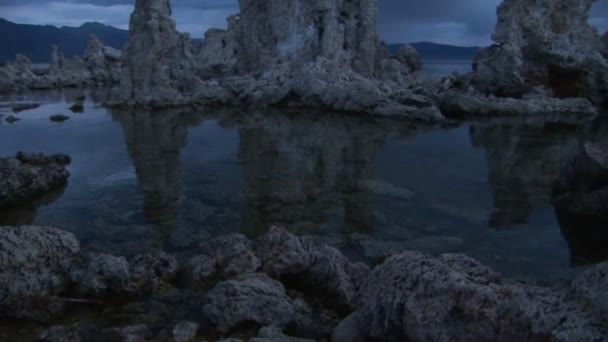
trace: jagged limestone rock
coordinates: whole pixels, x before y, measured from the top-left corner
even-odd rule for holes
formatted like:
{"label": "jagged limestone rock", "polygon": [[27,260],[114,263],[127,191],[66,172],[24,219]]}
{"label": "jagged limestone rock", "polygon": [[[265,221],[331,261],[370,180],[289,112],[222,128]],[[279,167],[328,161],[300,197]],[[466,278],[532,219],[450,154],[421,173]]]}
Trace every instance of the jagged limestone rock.
{"label": "jagged limestone rock", "polygon": [[56,314],[62,308],[56,297],[67,290],[69,280],[67,275],[80,250],[80,244],[73,234],[53,228],[36,226],[25,226],[21,227],[0,227],[0,316],[11,318],[22,318],[40,320],[48,320]]}
{"label": "jagged limestone rock", "polygon": [[190,101],[191,93],[199,88],[201,82],[193,73],[194,62],[191,55],[190,36],[177,32],[175,22],[171,16],[170,0],[137,0],[130,20],[129,39],[123,55],[121,77],[116,102],[121,103],[147,105],[159,107],[178,104],[184,104]]}
{"label": "jagged limestone rock", "polygon": [[537,86],[542,86],[550,90],[554,97],[584,97],[597,104],[605,103],[608,89],[608,62],[602,53],[605,49],[602,45],[598,31],[588,24],[588,14],[595,0],[504,0],[498,8],[498,22],[492,38],[496,44],[480,52],[474,63],[473,85],[482,93],[508,97],[519,97]]}

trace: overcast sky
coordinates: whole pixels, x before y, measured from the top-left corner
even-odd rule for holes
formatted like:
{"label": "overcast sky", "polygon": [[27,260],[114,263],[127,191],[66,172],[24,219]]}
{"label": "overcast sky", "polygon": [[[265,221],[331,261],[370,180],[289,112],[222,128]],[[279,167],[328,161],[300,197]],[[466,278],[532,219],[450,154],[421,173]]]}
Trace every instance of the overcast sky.
{"label": "overcast sky", "polygon": [[[490,41],[490,35],[496,20],[496,7],[500,0],[378,0],[379,10],[378,28],[381,38],[388,42],[404,42],[429,41],[459,45],[487,45]],[[0,0],[0,17],[21,23],[77,26],[86,21],[96,21],[122,28],[128,28],[128,19],[133,7],[134,0]],[[173,0],[173,11],[180,30],[191,33],[195,37],[201,37],[203,32],[212,27],[225,27],[227,16],[238,11],[236,0]],[[608,0],[598,0],[591,14],[590,22],[603,32],[608,31]]]}

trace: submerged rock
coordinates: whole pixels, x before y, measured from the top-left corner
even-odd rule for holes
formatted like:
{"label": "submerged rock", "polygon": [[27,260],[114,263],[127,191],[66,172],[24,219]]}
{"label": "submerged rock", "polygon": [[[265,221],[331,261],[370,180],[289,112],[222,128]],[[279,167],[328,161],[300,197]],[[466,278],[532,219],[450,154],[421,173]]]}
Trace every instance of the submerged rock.
{"label": "submerged rock", "polygon": [[70,119],[70,117],[65,115],[59,114],[55,114],[57,115],[52,115],[48,118],[52,121],[55,122],[62,122],[66,121]]}
{"label": "submerged rock", "polygon": [[6,117],[5,121],[10,124],[14,123],[21,120],[21,119],[12,115],[10,115]]}
{"label": "submerged rock", "polygon": [[12,106],[12,110],[14,113],[18,113],[24,111],[38,108],[41,105],[34,103],[23,103],[19,104],[16,104]]}
{"label": "submerged rock", "polygon": [[80,249],[79,243],[73,234],[47,227],[33,226],[21,227],[0,227],[0,292],[0,316],[7,318],[24,318],[38,320],[48,320],[61,309],[61,303],[56,296],[60,295],[68,289],[69,280],[67,276],[70,268],[75,261]]}
{"label": "submerged rock", "polygon": [[0,207],[7,207],[29,199],[64,184],[67,180],[70,174],[64,167],[70,163],[70,157],[62,154],[54,155],[32,154],[20,152],[13,158],[0,158]]}

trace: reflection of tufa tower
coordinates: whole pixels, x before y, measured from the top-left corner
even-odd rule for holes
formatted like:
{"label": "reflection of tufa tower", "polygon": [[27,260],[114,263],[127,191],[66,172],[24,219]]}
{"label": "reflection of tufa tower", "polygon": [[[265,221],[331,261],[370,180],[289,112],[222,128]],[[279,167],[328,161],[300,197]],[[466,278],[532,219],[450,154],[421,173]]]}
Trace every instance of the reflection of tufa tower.
{"label": "reflection of tufa tower", "polygon": [[134,164],[138,180],[144,196],[144,214],[148,223],[155,224],[159,229],[159,238],[162,242],[167,239],[169,234],[176,227],[179,204],[179,188],[181,168],[180,155],[182,148],[186,145],[189,122],[188,116],[177,111],[169,112],[142,112],[114,113],[113,118],[123,126],[128,152]]}
{"label": "reflection of tufa tower", "polygon": [[375,153],[385,140],[385,131],[363,121],[337,116],[324,116],[316,118],[312,115],[290,116],[278,114],[264,114],[264,121],[246,118],[240,128],[240,142],[239,157],[243,164],[245,183],[245,205],[241,221],[244,229],[251,235],[256,235],[274,224],[283,224],[301,233],[316,233],[308,229],[317,229],[321,223],[334,219],[343,220],[346,231],[366,229],[370,227],[370,212],[368,194],[360,188],[359,183],[372,176]]}

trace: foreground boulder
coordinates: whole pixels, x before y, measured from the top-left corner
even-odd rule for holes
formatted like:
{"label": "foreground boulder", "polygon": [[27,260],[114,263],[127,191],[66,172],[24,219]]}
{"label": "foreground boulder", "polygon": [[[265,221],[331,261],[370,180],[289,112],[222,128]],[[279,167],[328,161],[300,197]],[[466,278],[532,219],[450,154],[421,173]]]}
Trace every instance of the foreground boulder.
{"label": "foreground boulder", "polygon": [[61,185],[65,184],[70,174],[65,167],[71,161],[69,156],[60,154],[52,155],[34,154],[19,152],[15,157],[7,158],[0,158],[0,208],[16,204],[25,201]]}
{"label": "foreground boulder", "polygon": [[0,316],[7,318],[24,318],[38,320],[48,320],[59,311],[62,303],[57,297],[68,290],[69,280],[68,273],[80,250],[80,244],[73,234],[47,227],[31,226],[21,227],[0,227],[0,282]]}
{"label": "foreground boulder", "polygon": [[590,300],[575,296],[569,287],[563,286],[545,287],[508,281],[471,258],[461,255],[445,255],[435,258],[416,253],[408,252],[390,258],[374,270],[361,291],[361,306],[354,317],[349,317],[355,331],[365,331],[370,338],[386,341],[504,341],[516,340],[529,341],[546,339],[554,341],[604,340],[608,333],[606,322],[600,315],[589,312]]}

